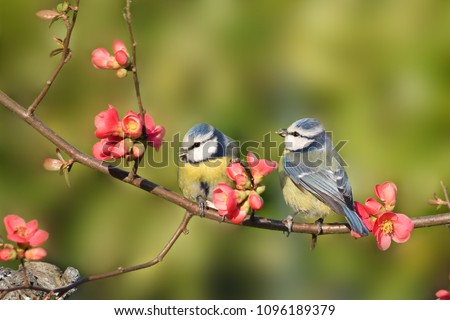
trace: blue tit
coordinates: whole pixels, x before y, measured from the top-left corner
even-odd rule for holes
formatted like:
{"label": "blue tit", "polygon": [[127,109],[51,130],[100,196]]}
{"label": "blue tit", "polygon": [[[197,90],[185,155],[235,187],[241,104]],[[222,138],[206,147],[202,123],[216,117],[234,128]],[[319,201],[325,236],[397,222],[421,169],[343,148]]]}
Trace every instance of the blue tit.
{"label": "blue tit", "polygon": [[[352,230],[364,236],[370,233],[354,210],[354,206],[351,186],[343,165],[343,161],[334,148],[331,140],[318,120],[311,118],[305,118],[294,122],[288,129],[281,129],[275,132],[284,138],[284,152],[280,162],[280,180],[284,199],[289,206],[295,210],[295,214],[302,213],[307,217],[313,217],[318,218],[319,228],[319,234],[321,230],[321,224],[325,216],[332,213],[342,214],[348,222]],[[289,218],[288,230],[292,225],[292,217]]]}
{"label": "blue tit", "polygon": [[219,183],[225,183],[234,186],[233,180],[229,179],[226,173],[226,168],[230,161],[239,161],[240,152],[239,151],[238,143],[222,133],[221,131],[206,123],[200,123],[191,128],[184,136],[179,154],[178,182],[180,189],[185,197],[199,204],[201,216],[204,216],[204,211],[207,206],[214,208],[212,201],[212,197],[213,191]]}

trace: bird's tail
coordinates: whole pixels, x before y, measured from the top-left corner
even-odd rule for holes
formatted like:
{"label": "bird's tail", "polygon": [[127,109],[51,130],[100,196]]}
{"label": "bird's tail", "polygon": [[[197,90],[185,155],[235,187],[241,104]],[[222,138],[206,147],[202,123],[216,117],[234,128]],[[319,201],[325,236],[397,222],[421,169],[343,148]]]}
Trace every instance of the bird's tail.
{"label": "bird's tail", "polygon": [[351,229],[356,232],[362,236],[367,236],[369,233],[369,231],[359,216],[358,216],[356,212],[355,212],[349,208],[345,207],[344,210],[345,212],[345,216],[350,225]]}

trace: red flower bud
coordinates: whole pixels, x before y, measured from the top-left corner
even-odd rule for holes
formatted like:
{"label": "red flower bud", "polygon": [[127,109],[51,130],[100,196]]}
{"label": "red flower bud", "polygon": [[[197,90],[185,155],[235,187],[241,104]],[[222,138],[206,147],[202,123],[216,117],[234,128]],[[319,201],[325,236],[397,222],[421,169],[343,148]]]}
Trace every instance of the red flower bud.
{"label": "red flower bud", "polygon": [[46,251],[42,248],[32,248],[27,250],[26,250],[24,255],[26,260],[40,260],[46,256],[47,255]]}
{"label": "red flower bud", "polygon": [[248,196],[250,207],[254,210],[260,210],[262,207],[264,202],[262,198],[259,194],[254,191],[252,191],[251,193],[250,191],[249,198]]}
{"label": "red flower bud", "polygon": [[395,206],[396,200],[397,186],[392,182],[387,181],[389,182],[386,182],[381,185],[376,185],[375,188],[375,193],[378,198],[382,201],[384,202],[386,210],[388,211],[392,210]]}

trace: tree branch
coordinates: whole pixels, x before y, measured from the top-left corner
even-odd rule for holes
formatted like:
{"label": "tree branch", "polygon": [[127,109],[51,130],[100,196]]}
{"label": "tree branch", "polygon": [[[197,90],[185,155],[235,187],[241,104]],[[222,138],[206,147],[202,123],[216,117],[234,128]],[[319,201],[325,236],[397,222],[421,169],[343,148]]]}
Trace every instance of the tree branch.
{"label": "tree branch", "polygon": [[[200,215],[200,211],[197,204],[168,189],[153,182],[137,175],[130,177],[128,172],[109,165],[93,158],[77,149],[49,128],[33,114],[28,114],[26,110],[2,91],[0,89],[0,103],[10,110],[41,134],[75,161],[102,173],[110,176],[160,197],[181,207],[195,215]],[[277,231],[289,231],[283,221],[279,220],[256,216],[252,218],[250,216],[241,224],[245,226]],[[412,218],[416,228],[450,224],[450,213],[418,217]],[[336,234],[349,233],[350,229],[347,223],[331,223],[322,225],[322,234]],[[292,232],[313,234],[317,234],[317,225],[313,223],[293,223]],[[205,218],[217,221],[222,221],[222,217],[218,215],[216,211],[212,209],[208,209],[205,213]]]}

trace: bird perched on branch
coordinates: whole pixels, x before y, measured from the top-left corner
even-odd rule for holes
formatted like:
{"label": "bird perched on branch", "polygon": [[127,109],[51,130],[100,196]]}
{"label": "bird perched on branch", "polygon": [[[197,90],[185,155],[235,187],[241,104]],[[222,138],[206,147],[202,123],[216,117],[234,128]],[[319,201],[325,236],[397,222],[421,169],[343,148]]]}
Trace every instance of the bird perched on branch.
{"label": "bird perched on branch", "polygon": [[198,203],[202,217],[207,206],[214,208],[212,202],[212,197],[213,191],[219,183],[225,183],[232,186],[233,182],[228,177],[226,173],[226,168],[230,161],[239,161],[240,155],[238,143],[207,123],[200,123],[191,128],[185,135],[182,141],[182,146],[179,153],[178,183],[183,195],[187,198]]}
{"label": "bird perched on branch", "polygon": [[320,218],[316,221],[318,225],[318,233],[313,236],[312,248],[317,240],[317,236],[321,231],[321,227],[324,217],[332,213],[342,214],[347,220],[352,230],[363,236],[368,235],[369,231],[354,210],[354,206],[351,186],[344,168],[343,161],[334,148],[331,140],[318,120],[311,118],[306,118],[296,121],[286,129],[281,129],[275,132],[284,138],[284,153],[280,161],[280,179],[283,195],[287,204],[295,210],[294,216],[287,216],[289,233],[292,227],[292,221],[296,214],[301,213],[308,217]]}

